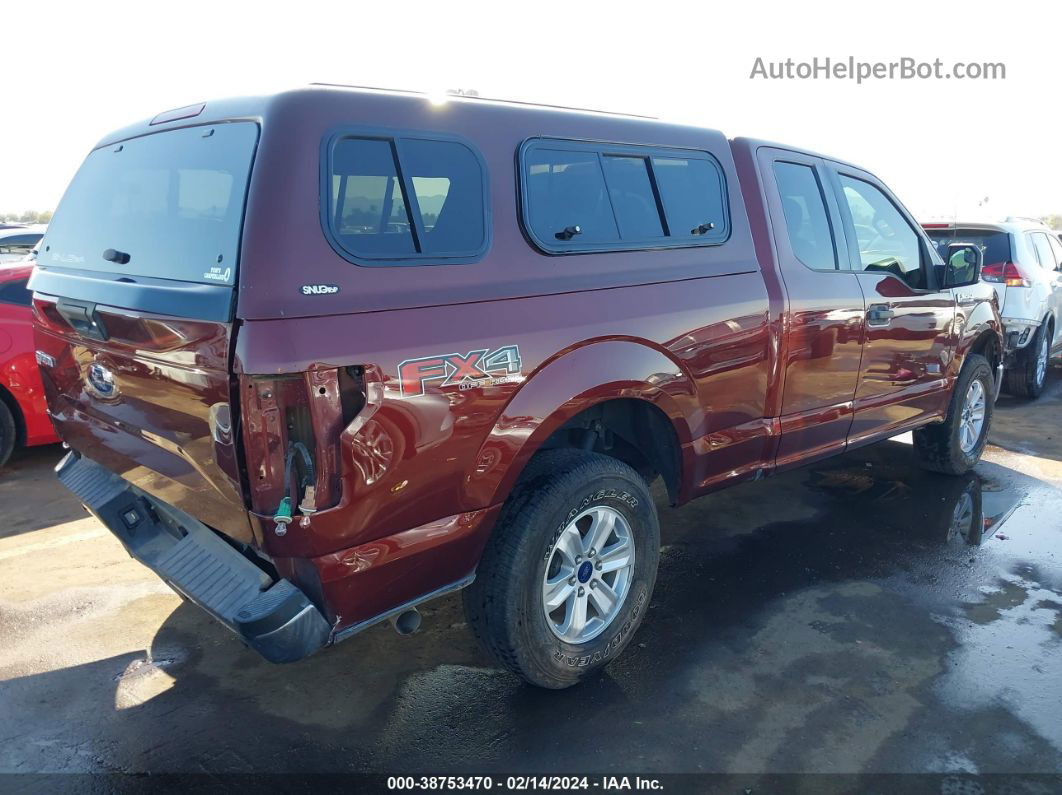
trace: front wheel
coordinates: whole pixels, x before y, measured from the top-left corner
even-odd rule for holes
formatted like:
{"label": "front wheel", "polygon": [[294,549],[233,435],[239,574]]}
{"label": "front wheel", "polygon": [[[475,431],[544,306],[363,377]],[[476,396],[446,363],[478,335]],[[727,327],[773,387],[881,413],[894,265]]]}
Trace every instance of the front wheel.
{"label": "front wheel", "polygon": [[469,625],[485,649],[503,665],[531,684],[555,690],[572,686],[616,658],[631,639],[646,612],[655,582],[659,553],[659,523],[646,483],[633,468],[615,459],[595,453],[567,449],[539,453],[506,504],[464,600]]}
{"label": "front wheel", "polygon": [[964,475],[979,461],[986,443],[994,409],[995,384],[991,367],[983,356],[971,354],[967,356],[954,387],[945,421],[939,424],[927,426],[914,431],[914,448],[919,464],[929,470],[951,475]]}

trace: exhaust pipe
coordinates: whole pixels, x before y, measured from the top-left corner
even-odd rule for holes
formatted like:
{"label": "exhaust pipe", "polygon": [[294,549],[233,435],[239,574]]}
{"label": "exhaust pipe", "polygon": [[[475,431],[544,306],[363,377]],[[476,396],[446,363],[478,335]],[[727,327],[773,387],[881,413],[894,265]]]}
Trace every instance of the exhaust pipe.
{"label": "exhaust pipe", "polygon": [[406,636],[413,634],[420,627],[421,621],[421,615],[416,608],[410,608],[391,618],[390,621],[394,629],[399,635]]}

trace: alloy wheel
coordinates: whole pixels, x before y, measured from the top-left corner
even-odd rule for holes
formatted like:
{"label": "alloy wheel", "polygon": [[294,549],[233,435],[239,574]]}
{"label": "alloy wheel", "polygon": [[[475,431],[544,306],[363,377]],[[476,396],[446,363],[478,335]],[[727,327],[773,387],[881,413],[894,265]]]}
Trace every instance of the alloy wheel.
{"label": "alloy wheel", "polygon": [[952,521],[948,534],[949,539],[956,536],[968,537],[973,530],[974,506],[974,499],[968,491],[964,491],[953,509]]}
{"label": "alloy wheel", "polygon": [[635,553],[634,537],[629,524],[622,514],[606,506],[596,506],[581,513],[565,527],[558,537],[550,554],[543,579],[542,602],[547,623],[554,635],[568,643],[579,644],[592,640],[607,628],[621,611],[634,577]]}
{"label": "alloy wheel", "polygon": [[968,454],[972,453],[980,439],[984,425],[986,410],[986,391],[982,382],[978,379],[973,379],[967,389],[963,404],[959,429],[959,439],[962,452]]}
{"label": "alloy wheel", "polygon": [[1045,329],[1037,352],[1035,377],[1037,385],[1042,385],[1045,379],[1048,361],[1049,344],[1047,334],[1047,329]]}

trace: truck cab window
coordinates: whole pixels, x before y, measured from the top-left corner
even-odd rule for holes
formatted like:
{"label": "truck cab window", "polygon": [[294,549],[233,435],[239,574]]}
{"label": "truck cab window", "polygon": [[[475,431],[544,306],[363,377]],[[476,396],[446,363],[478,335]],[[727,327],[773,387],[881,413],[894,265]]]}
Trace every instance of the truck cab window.
{"label": "truck cab window", "polygon": [[859,252],[861,269],[867,271],[892,273],[913,288],[923,290],[926,286],[925,271],[922,266],[922,255],[918,235],[892,202],[875,186],[862,180],[840,174],[840,181],[847,204],[850,210]]}
{"label": "truck cab window", "polygon": [[815,270],[835,270],[838,266],[829,219],[820,185],[813,168],[807,165],[779,161],[774,164],[775,179],[783,211],[788,236],[794,255],[808,267]]}

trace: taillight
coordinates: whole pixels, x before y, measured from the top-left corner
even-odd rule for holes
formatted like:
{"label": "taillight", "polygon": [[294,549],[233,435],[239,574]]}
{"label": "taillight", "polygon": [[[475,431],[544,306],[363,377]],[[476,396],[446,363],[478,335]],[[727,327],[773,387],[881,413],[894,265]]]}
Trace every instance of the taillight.
{"label": "taillight", "polygon": [[1017,264],[1012,262],[987,264],[983,266],[981,273],[982,280],[987,282],[1002,283],[1007,286],[1022,287],[1029,287],[1030,283]]}

